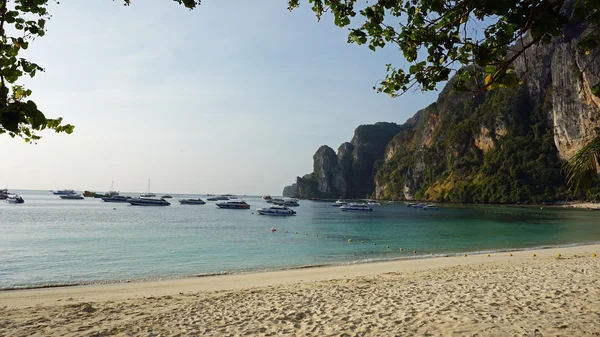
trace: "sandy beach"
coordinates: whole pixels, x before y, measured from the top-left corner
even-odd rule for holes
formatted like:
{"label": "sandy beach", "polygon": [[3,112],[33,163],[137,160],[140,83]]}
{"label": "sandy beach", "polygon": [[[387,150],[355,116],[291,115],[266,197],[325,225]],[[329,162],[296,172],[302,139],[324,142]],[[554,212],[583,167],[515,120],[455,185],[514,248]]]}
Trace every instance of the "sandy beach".
{"label": "sandy beach", "polygon": [[600,336],[600,258],[591,256],[600,253],[600,245],[583,246],[515,252],[484,255],[457,256],[385,262],[356,265],[302,269],[242,275],[229,275],[162,281],[0,292],[0,336],[135,336],[139,335],[174,336],[202,335],[225,336],[259,335],[264,336],[296,335],[300,336],[406,336],[410,335],[447,336]]}

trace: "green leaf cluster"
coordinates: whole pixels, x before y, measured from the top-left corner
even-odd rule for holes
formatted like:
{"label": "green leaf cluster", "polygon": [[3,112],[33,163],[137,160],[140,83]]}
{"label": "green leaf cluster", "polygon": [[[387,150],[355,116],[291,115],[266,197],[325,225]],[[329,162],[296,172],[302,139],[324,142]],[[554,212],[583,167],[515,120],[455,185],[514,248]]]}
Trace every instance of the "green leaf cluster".
{"label": "green leaf cluster", "polygon": [[[537,43],[549,43],[553,37],[560,37],[567,25],[576,25],[589,28],[589,33],[578,42],[578,49],[581,54],[599,53],[600,38],[600,1],[590,0],[382,0],[371,2],[358,2],[354,0],[307,0],[319,20],[327,11],[333,15],[335,25],[349,29],[348,42],[368,46],[373,52],[390,44],[401,51],[408,64],[407,68],[397,68],[388,63],[385,78],[373,89],[396,97],[416,86],[424,90],[434,90],[437,84],[458,75],[459,79],[455,83],[457,89],[482,91],[499,88],[512,88],[521,82],[518,76],[510,71],[512,63],[529,48]],[[300,6],[300,0],[288,0],[288,8],[292,10]],[[461,67],[476,65],[475,71],[460,72]],[[481,77],[486,81],[477,81],[475,88],[465,85]],[[593,93],[597,95],[600,90],[600,82]]]}

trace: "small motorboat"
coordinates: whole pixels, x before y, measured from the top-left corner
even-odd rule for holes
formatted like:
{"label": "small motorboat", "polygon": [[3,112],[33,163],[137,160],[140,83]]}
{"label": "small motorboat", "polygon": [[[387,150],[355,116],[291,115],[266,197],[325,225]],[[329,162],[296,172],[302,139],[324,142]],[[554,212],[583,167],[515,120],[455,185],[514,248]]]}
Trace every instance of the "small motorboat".
{"label": "small motorboat", "polygon": [[206,204],[206,202],[199,198],[196,199],[190,198],[186,199],[183,199],[179,200],[180,204],[189,205],[202,205]]}
{"label": "small motorboat", "polygon": [[298,199],[291,199],[287,200],[281,199],[273,199],[272,203],[278,206],[296,207],[300,206],[297,200]]}
{"label": "small motorboat", "polygon": [[335,201],[337,202],[331,204],[331,206],[335,207],[339,207],[348,205],[348,203],[340,200]]}
{"label": "small motorboat", "polygon": [[428,204],[430,205],[426,205],[421,208],[424,210],[438,210],[438,207],[437,206],[433,204]]}
{"label": "small motorboat", "polygon": [[172,196],[168,194],[164,195],[160,198],[166,199],[167,198],[172,198]]}
{"label": "small motorboat", "polygon": [[272,197],[270,195],[266,195],[262,197],[264,198],[263,199],[266,201],[272,200]]}
{"label": "small motorboat", "polygon": [[125,203],[129,201],[129,200],[133,198],[128,196],[127,197],[123,196],[116,195],[112,196],[108,196],[100,198],[105,202],[120,203]]}
{"label": "small motorboat", "polygon": [[215,204],[220,208],[229,209],[248,209],[251,207],[244,201],[226,201],[228,202],[219,203]]}
{"label": "small motorboat", "polygon": [[17,194],[13,194],[15,195],[8,195],[8,197],[6,199],[7,202],[11,204],[20,204],[24,203],[24,199],[19,195]]}
{"label": "small motorboat", "polygon": [[296,212],[284,206],[272,206],[268,208],[258,208],[257,207],[256,212],[261,215],[278,216],[291,216],[296,214]]}
{"label": "small motorboat", "polygon": [[54,195],[73,195],[77,194],[74,190],[70,189],[67,189],[63,190],[58,190],[53,192]]}
{"label": "small motorboat", "polygon": [[374,210],[372,208],[365,204],[359,204],[353,203],[351,204],[345,205],[340,207],[340,210],[348,212],[370,212]]}
{"label": "small motorboat", "polygon": [[134,206],[169,206],[170,204],[169,202],[163,199],[149,198],[132,198],[127,201],[128,202]]}
{"label": "small motorboat", "polygon": [[61,200],[62,199],[69,200],[80,200],[85,198],[80,194],[66,194],[64,195],[60,195]]}
{"label": "small motorboat", "polygon": [[381,203],[374,201],[370,201],[366,203],[368,204],[366,205],[373,206],[381,206]]}
{"label": "small motorboat", "polygon": [[226,196],[216,196],[209,198],[206,200],[211,201],[215,201],[230,200],[230,198]]}

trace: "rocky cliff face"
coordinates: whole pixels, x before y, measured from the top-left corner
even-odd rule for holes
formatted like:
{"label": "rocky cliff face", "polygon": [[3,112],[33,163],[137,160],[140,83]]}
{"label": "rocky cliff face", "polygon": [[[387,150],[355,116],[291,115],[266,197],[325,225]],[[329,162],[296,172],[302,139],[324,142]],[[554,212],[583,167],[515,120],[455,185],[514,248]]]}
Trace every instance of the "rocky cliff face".
{"label": "rocky cliff face", "polygon": [[406,200],[421,199],[461,202],[539,202],[566,198],[570,196],[564,185],[564,177],[561,170],[562,163],[600,133],[600,98],[592,94],[592,86],[600,81],[600,50],[593,51],[588,55],[580,55],[576,49],[580,37],[589,32],[589,28],[577,24],[566,28],[562,37],[544,45],[536,45],[518,58],[514,64],[514,70],[523,80],[523,84],[511,89],[501,89],[480,93],[474,97],[472,93],[454,92],[449,84],[441,92],[436,102],[418,112],[403,125],[385,129],[387,133],[383,134],[381,125],[360,126],[351,142],[342,144],[336,156],[331,148],[315,153],[315,180],[303,179],[304,191],[314,184],[320,193],[334,197],[363,197],[374,193],[377,198]]}
{"label": "rocky cliff face", "polygon": [[374,191],[374,176],[379,166],[383,161],[383,155],[387,144],[399,131],[401,127],[394,123],[382,123],[371,125],[362,125],[357,128],[351,141],[341,144],[336,155],[333,149],[325,145],[321,146],[313,157],[313,173],[297,179],[298,188],[294,196],[304,198],[332,198],[369,197]]}
{"label": "rocky cliff face", "polygon": [[295,192],[297,188],[297,184],[295,183],[291,184],[293,185],[289,185],[285,187],[284,188],[282,194],[283,197],[292,197]]}

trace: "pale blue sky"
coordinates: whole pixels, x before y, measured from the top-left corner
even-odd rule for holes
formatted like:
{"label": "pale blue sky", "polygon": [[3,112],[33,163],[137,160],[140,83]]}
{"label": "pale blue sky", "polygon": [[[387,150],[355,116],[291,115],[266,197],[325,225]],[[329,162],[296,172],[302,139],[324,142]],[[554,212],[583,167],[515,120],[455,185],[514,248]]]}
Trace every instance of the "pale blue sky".
{"label": "pale blue sky", "polygon": [[349,141],[357,125],[385,121],[402,123],[419,109],[433,102],[438,93],[410,93],[395,99],[374,92],[371,87],[385,75],[385,63],[403,66],[405,60],[392,48],[374,53],[367,48],[346,43],[346,30],[334,26],[328,16],[318,23],[306,3],[292,13],[288,12],[285,0],[228,1],[206,0],[197,10],[189,11],[169,0],[136,0],[131,7],[124,7],[121,0],[67,0],[50,7],[52,15],[46,36],[32,43],[26,55],[47,70],[27,82],[39,107],[49,117],[60,116],[77,127],[72,135],[57,135],[45,132],[37,145],[25,144],[22,140],[0,137],[3,160],[0,166],[0,187],[31,189],[50,189],[107,190],[114,179],[116,189],[123,191],[144,191],[149,177],[154,191],[176,193],[280,194],[283,187],[293,182],[296,176],[312,172],[312,156],[320,145],[327,144],[336,149],[343,141]]}

